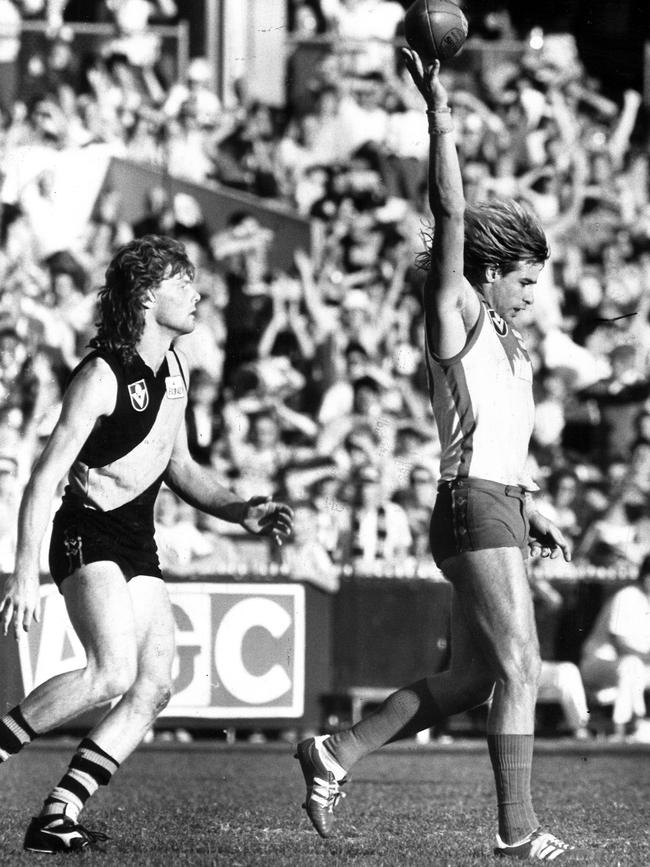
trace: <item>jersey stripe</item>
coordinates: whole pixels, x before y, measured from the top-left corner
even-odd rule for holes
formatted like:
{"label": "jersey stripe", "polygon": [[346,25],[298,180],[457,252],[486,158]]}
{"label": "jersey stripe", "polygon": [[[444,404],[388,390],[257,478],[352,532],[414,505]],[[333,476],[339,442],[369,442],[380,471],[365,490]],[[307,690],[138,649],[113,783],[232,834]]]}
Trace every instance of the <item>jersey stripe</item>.
{"label": "jersey stripe", "polygon": [[[186,389],[184,399],[170,399],[163,391],[158,408],[150,407],[156,412],[153,424],[145,435],[124,455],[101,466],[90,466],[79,458],[72,466],[69,477],[69,489],[76,497],[81,499],[86,507],[101,511],[110,511],[126,505],[148,490],[164,473],[169,463],[178,431],[184,419],[187,397]],[[175,352],[166,353],[168,371],[171,377],[182,377],[182,369]]]}

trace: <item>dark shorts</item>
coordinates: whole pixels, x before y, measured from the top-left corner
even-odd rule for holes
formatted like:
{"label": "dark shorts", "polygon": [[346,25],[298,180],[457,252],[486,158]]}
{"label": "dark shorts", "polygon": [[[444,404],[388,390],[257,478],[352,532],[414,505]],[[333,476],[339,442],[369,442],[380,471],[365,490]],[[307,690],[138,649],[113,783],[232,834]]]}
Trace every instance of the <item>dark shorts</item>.
{"label": "dark shorts", "polygon": [[440,483],[430,525],[430,542],[433,556],[438,568],[449,558],[466,552],[505,547],[518,547],[526,559],[528,555],[528,544],[529,525],[525,509],[525,490],[518,486],[507,486],[472,477]]}
{"label": "dark shorts", "polygon": [[147,575],[162,578],[154,536],[153,527],[129,528],[111,518],[110,514],[87,509],[67,509],[63,506],[54,517],[49,554],[49,565],[53,580],[59,588],[65,578],[80,568],[93,562],[108,561],[116,563],[122,571],[127,581],[137,575]]}

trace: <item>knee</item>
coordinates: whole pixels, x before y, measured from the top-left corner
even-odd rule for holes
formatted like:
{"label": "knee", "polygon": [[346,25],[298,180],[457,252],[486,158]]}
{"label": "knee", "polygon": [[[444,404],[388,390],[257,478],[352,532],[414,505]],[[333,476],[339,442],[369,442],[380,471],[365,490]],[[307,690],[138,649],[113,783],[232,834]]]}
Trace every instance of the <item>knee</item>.
{"label": "knee", "polygon": [[507,654],[501,660],[502,675],[505,680],[514,684],[537,687],[541,673],[541,660],[538,642],[527,637],[513,639],[510,643]]}
{"label": "knee", "polygon": [[169,703],[172,693],[172,685],[170,680],[166,679],[161,680],[145,676],[138,678],[131,689],[130,693],[134,701],[139,705],[143,712],[149,713],[155,717],[159,715]]}
{"label": "knee", "polygon": [[110,701],[126,693],[132,686],[136,678],[137,668],[135,660],[121,659],[117,660],[105,660],[100,663],[89,663],[87,670],[91,685],[91,689],[97,702],[102,702]]}

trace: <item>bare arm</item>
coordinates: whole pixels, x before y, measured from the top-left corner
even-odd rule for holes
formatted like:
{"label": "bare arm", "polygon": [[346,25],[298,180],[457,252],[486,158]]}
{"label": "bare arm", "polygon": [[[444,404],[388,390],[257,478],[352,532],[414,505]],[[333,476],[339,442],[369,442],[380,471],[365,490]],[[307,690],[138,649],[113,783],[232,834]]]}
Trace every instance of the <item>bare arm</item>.
{"label": "bare arm", "polygon": [[333,331],[335,324],[332,316],[328,312],[322,298],[322,293],[314,275],[314,267],[308,254],[301,249],[297,249],[294,254],[294,260],[300,277],[305,305],[314,327],[316,334],[316,341],[320,343]]}
{"label": "bare arm", "polygon": [[293,512],[286,504],[273,502],[270,497],[254,497],[247,502],[220,483],[216,471],[194,461],[189,452],[185,425],[181,425],[164,479],[168,486],[187,503],[213,516],[232,523],[240,524],[251,533],[258,535],[272,535],[279,545],[291,534]]}
{"label": "bare arm", "polygon": [[641,94],[634,90],[626,90],[624,96],[624,103],[615,128],[609,142],[608,149],[615,167],[620,168],[629,145],[630,140],[642,102]]}
{"label": "bare arm", "polygon": [[439,78],[440,61],[425,68],[415,52],[405,49],[404,53],[408,70],[425,101],[430,122],[429,177],[429,201],[434,220],[435,231],[431,252],[430,268],[424,289],[425,321],[430,351],[446,359],[456,354],[465,346],[467,332],[478,316],[480,302],[463,275],[464,221],[465,204],[462,180],[446,92]]}
{"label": "bare arm", "polygon": [[403,291],[406,273],[410,262],[410,250],[403,250],[396,264],[387,293],[384,297],[380,311],[376,329],[380,339],[386,336],[394,320],[396,308]]}
{"label": "bare arm", "polygon": [[58,484],[70,468],[100,416],[112,413],[116,399],[117,387],[114,375],[105,361],[98,359],[87,364],[73,380],[64,398],[60,417],[33,471],[22,498],[18,520],[18,540],[15,570],[6,580],[0,605],[4,635],[12,622],[17,635],[21,626],[26,631],[35,617],[39,582],[39,554],[46,528],[50,520],[52,504]]}

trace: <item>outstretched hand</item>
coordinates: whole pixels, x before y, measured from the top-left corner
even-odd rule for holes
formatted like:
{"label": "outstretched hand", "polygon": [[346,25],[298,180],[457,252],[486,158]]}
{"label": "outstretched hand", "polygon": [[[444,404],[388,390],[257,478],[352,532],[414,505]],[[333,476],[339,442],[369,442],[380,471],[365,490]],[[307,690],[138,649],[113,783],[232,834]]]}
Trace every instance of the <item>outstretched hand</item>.
{"label": "outstretched hand", "polygon": [[247,531],[255,535],[272,536],[273,540],[280,546],[290,537],[293,529],[293,510],[286,504],[273,501],[270,496],[256,496],[248,500],[244,518],[241,523]]}
{"label": "outstretched hand", "polygon": [[530,531],[528,544],[531,555],[539,554],[543,557],[557,558],[561,553],[567,562],[571,560],[571,546],[559,528],[536,510],[529,515]]}
{"label": "outstretched hand", "polygon": [[411,49],[403,48],[402,51],[408,71],[414,83],[425,101],[428,110],[436,111],[447,107],[448,99],[447,92],[439,78],[440,66],[440,61],[436,59],[433,64],[425,66],[419,55]]}

